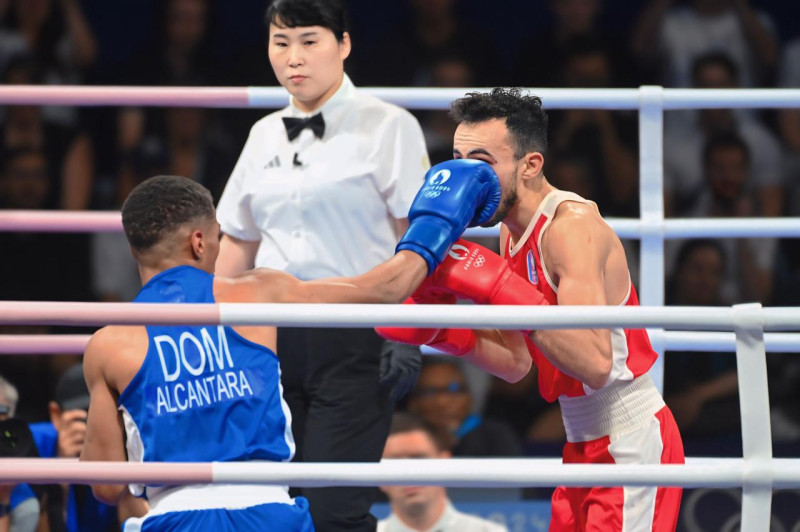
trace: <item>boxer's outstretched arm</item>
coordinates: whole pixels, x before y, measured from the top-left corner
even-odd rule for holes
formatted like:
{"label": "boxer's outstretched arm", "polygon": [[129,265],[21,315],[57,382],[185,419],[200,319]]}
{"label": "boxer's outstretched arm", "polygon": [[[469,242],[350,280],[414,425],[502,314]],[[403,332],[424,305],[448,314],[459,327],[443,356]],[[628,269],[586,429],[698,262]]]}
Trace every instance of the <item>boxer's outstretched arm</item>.
{"label": "boxer's outstretched arm", "polygon": [[390,259],[362,275],[348,278],[334,278],[309,281],[301,281],[286,273],[267,269],[257,269],[233,279],[217,278],[215,293],[220,301],[242,301],[272,303],[400,303],[410,295],[425,278],[428,270],[426,261],[419,255],[410,251],[400,251]]}
{"label": "boxer's outstretched arm", "polygon": [[[114,392],[106,379],[104,364],[114,360],[115,349],[107,339],[106,329],[102,329],[93,335],[85,350],[83,362],[84,374],[90,394],[90,404],[87,422],[86,437],[80,457],[80,461],[127,461],[125,446],[123,421],[118,411]],[[126,491],[126,485],[104,485],[96,484],[91,487],[96,498],[107,504],[116,505]]]}

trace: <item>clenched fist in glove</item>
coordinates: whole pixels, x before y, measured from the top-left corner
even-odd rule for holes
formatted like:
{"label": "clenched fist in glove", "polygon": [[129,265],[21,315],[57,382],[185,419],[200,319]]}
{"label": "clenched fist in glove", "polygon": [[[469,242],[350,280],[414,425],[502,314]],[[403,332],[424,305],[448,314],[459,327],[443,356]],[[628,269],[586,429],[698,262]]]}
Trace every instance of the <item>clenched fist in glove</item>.
{"label": "clenched fist in glove", "polygon": [[481,224],[489,220],[498,207],[501,197],[501,191],[499,181],[491,166],[484,162],[470,159],[453,159],[436,165],[427,172],[425,182],[412,203],[408,213],[409,227],[396,247],[396,251],[409,250],[418,254],[426,260],[430,274],[444,258],[453,242],[458,239],[467,227]]}
{"label": "clenched fist in glove", "polygon": [[[436,329],[401,327],[377,327],[376,332],[383,338],[406,344],[417,345],[427,345],[441,351],[452,355],[459,356],[466,354],[474,348],[476,340],[474,332],[469,329]],[[431,286],[427,279],[420,286],[410,297],[405,300],[403,304],[454,304],[456,300],[455,296]]]}
{"label": "clenched fist in glove", "polygon": [[503,258],[483,246],[461,239],[453,245],[445,259],[436,270],[425,282],[432,288],[445,291],[458,298],[467,299],[479,304],[508,305],[544,305],[548,304],[543,295],[536,287],[512,271]]}

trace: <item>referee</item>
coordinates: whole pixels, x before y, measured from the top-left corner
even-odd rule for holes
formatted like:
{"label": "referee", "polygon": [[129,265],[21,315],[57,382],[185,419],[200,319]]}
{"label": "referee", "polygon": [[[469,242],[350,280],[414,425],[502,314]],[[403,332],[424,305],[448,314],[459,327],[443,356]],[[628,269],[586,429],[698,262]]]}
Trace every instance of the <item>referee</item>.
{"label": "referee", "polygon": [[[352,50],[345,12],[340,0],[275,0],[267,11],[269,59],[277,79],[291,95],[290,105],[259,120],[253,127],[218,205],[218,218],[224,234],[216,270],[219,275],[233,275],[256,266],[283,270],[303,280],[361,274],[393,255],[396,242],[407,226],[407,212],[429,165],[421,127],[409,112],[360,92],[344,73],[344,61]],[[413,386],[420,364],[419,350],[397,344],[387,344],[371,329],[336,329],[280,328],[278,346],[285,400],[289,405],[296,448],[295,460],[307,462],[363,462],[380,460],[394,410],[394,400]],[[321,488],[299,490],[308,500],[317,531],[375,531],[376,522],[369,512],[376,488]]]}

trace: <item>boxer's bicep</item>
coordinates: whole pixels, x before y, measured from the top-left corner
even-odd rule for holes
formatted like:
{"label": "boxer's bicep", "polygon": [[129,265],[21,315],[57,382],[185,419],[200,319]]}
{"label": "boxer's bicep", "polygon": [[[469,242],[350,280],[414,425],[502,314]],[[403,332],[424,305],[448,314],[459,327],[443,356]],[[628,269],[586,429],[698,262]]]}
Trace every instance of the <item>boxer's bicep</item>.
{"label": "boxer's bicep", "polygon": [[548,269],[557,286],[558,305],[606,305],[603,271],[606,258],[605,253],[604,234],[596,224],[578,218],[554,222],[546,233],[542,243],[542,250]]}

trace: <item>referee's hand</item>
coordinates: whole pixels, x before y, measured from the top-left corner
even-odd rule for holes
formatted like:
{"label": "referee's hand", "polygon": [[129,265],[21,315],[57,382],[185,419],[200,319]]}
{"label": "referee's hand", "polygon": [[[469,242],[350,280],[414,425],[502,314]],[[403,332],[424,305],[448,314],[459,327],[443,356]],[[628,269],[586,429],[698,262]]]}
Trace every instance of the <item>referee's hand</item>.
{"label": "referee's hand", "polygon": [[415,386],[421,366],[422,356],[419,347],[385,340],[381,353],[379,375],[381,385],[390,388],[389,396],[392,401],[396,402],[408,393]]}

